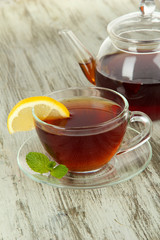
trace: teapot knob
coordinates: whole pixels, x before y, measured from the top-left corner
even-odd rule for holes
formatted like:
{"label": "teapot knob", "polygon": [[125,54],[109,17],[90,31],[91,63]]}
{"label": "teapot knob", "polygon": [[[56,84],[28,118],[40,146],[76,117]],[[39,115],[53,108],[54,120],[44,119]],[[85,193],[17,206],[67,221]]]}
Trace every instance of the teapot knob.
{"label": "teapot knob", "polygon": [[152,14],[155,10],[156,7],[155,4],[154,0],[141,0],[140,3],[140,7],[139,7],[143,17],[148,16],[152,15]]}

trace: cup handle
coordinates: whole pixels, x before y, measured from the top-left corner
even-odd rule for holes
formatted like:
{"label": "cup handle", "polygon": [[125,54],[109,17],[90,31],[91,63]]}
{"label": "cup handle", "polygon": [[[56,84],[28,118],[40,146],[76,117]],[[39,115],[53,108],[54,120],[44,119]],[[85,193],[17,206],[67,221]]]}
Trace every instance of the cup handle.
{"label": "cup handle", "polygon": [[126,141],[122,142],[122,143],[117,153],[117,155],[128,152],[136,148],[144,143],[151,137],[152,131],[152,122],[151,120],[145,113],[137,111],[132,111],[134,112],[129,112],[129,120],[128,124],[133,124],[131,123],[137,122],[141,123],[143,125],[143,129],[134,137]]}

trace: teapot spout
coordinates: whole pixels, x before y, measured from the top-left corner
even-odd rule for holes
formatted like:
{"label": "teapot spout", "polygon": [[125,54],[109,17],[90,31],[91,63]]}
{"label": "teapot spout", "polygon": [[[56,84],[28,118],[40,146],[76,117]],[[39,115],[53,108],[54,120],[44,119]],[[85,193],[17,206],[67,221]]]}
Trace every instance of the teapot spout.
{"label": "teapot spout", "polygon": [[84,46],[73,33],[71,30],[62,30],[58,33],[63,37],[63,40],[68,42],[70,46],[74,53],[74,55],[81,69],[88,80],[90,82],[95,85],[95,60],[91,53],[87,50]]}

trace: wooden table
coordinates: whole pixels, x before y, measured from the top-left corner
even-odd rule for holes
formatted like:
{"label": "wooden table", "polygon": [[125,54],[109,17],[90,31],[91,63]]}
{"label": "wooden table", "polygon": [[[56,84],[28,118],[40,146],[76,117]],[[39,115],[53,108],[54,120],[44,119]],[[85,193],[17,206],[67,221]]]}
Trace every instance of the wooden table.
{"label": "wooden table", "polygon": [[14,135],[9,135],[6,124],[8,113],[15,104],[20,100],[27,97],[46,94],[54,90],[75,86],[89,85],[70,52],[59,38],[58,31],[64,28],[71,28],[95,56],[103,40],[107,35],[106,28],[107,24],[116,17],[134,11],[138,11],[139,1],[131,0],[59,0],[22,0],[8,1],[0,0],[0,96],[1,108],[0,141],[0,240],[93,240],[160,240],[160,197],[159,193],[160,180],[159,175],[160,171],[160,121],[154,122],[151,144],[153,149],[153,157],[147,169],[133,179],[114,186],[91,190],[61,189],[38,183],[28,178],[19,168],[17,162],[17,153],[20,146],[32,133],[18,133]]}

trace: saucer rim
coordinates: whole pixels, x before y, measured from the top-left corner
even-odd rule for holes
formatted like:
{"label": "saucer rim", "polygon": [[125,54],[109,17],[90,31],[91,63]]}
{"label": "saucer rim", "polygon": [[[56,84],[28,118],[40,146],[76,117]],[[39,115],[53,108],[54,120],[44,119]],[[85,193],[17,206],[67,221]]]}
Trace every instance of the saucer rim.
{"label": "saucer rim", "polygon": [[[34,181],[38,183],[43,183],[51,186],[56,188],[75,189],[94,189],[103,188],[108,186],[112,186],[129,180],[143,172],[149,164],[152,158],[152,148],[150,143],[148,139],[145,143],[129,152],[135,151],[138,148],[143,147],[144,144],[146,144],[148,145],[147,150],[148,148],[148,157],[143,166],[139,170],[132,174],[122,179],[117,180],[117,181],[112,180],[111,182],[106,182],[101,184],[95,185],[88,185],[81,186],[75,185],[66,185],[62,183],[59,180],[59,184],[54,183],[54,184],[45,180],[40,180],[34,176],[37,175],[41,175],[37,173],[34,174],[30,173],[24,169],[21,165],[20,156],[22,150],[25,146],[31,139],[35,137],[36,138],[40,141],[36,133],[34,133],[34,134],[25,140],[20,147],[17,154],[17,159],[18,165],[20,169],[25,175]],[[130,131],[131,130],[135,131],[136,130],[130,127]],[[127,152],[122,154],[125,155],[129,153]],[[116,159],[116,156],[113,157]],[[45,152],[44,148],[43,151]],[[57,180],[58,182],[58,179]]]}

